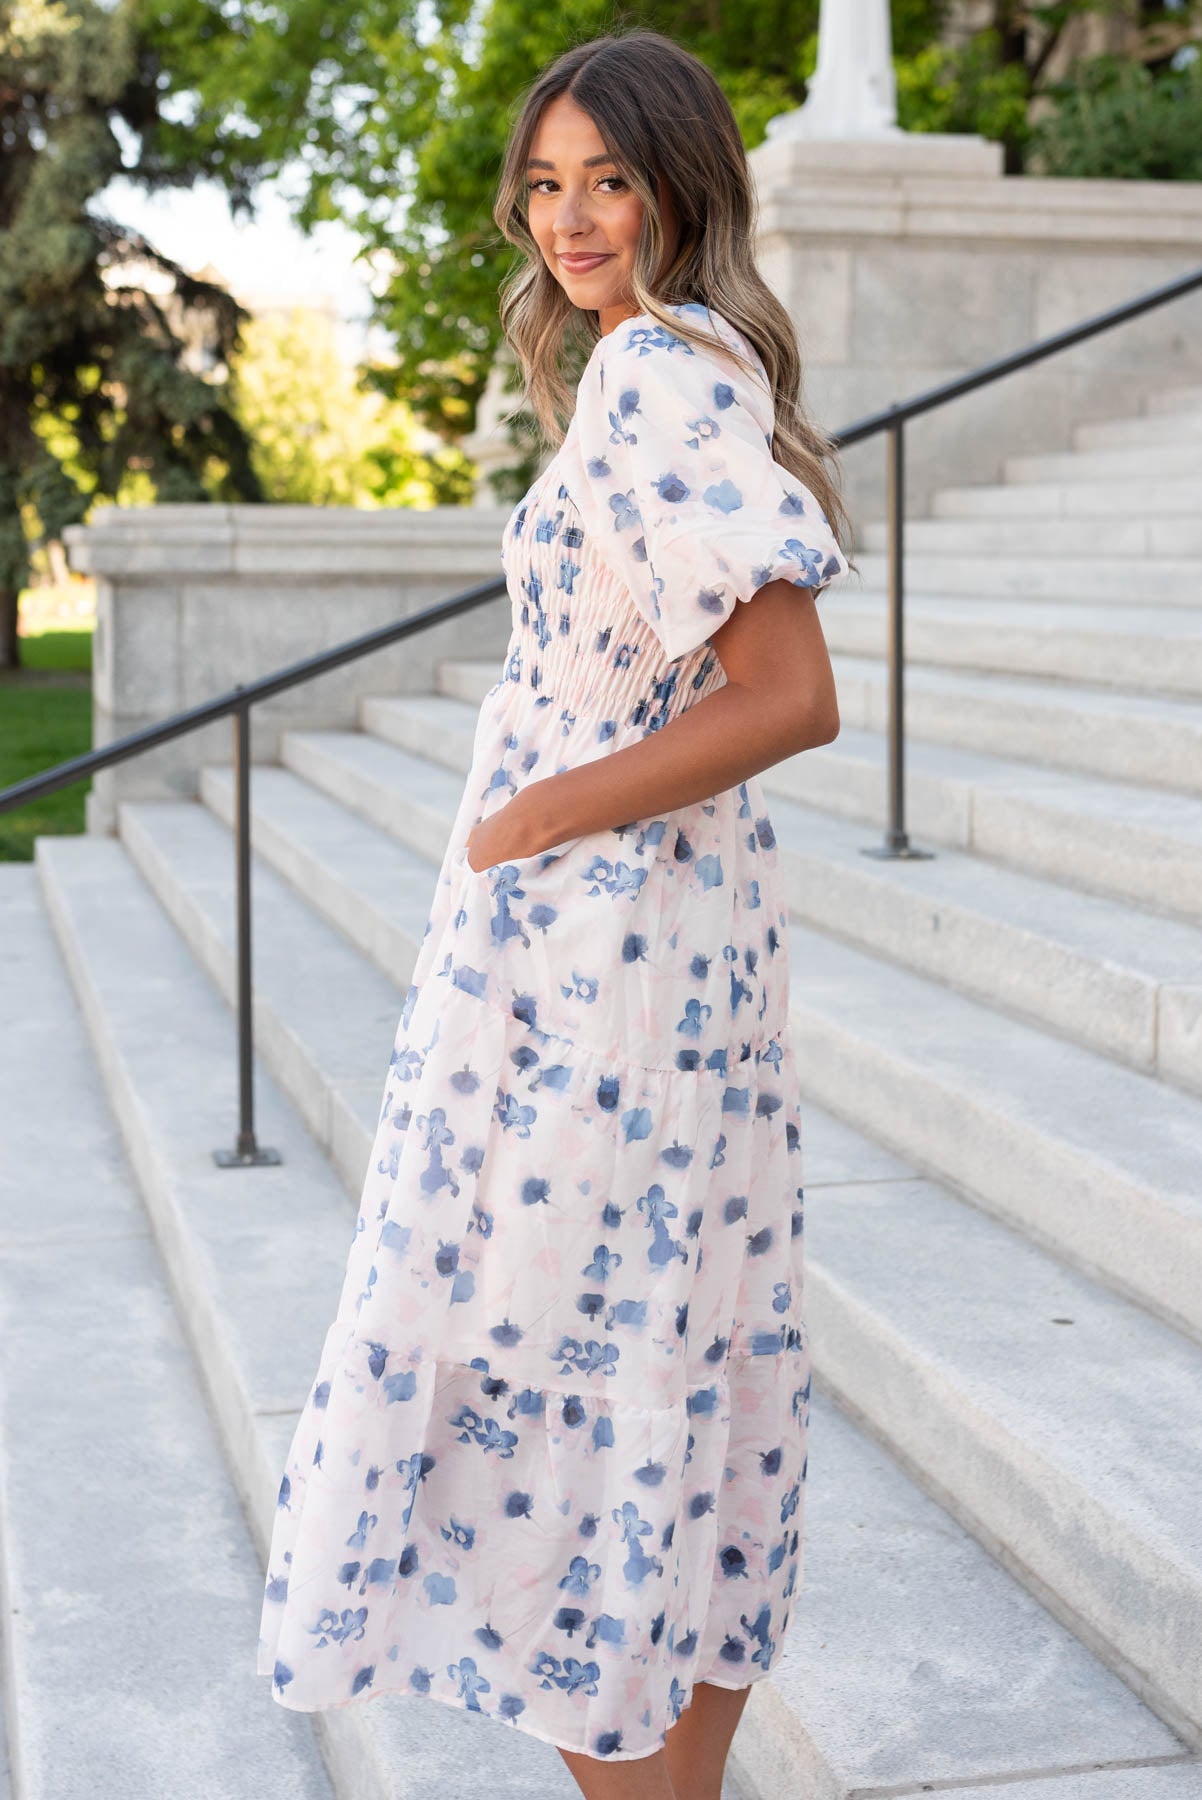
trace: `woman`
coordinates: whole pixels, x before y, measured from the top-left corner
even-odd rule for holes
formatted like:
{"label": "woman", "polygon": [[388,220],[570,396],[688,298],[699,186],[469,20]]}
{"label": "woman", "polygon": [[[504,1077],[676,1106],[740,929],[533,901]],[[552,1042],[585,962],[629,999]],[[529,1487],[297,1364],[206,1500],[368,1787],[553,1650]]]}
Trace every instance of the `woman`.
{"label": "woman", "polygon": [[[829,521],[844,519],[815,434],[797,413],[798,357],[790,322],[753,267],[750,175],[731,110],[705,66],[659,34],[635,31],[572,48],[534,85],[512,135],[496,205],[499,227],[528,253],[502,300],[502,321],[556,455],[511,515],[502,541],[515,622],[507,660],[479,715],[472,765],[404,1008],[340,1302],[280,1485],[258,1660],[281,1704],[314,1711],[380,1692],[423,1694],[508,1723],[558,1746],[583,1793],[598,1800],[713,1800],[749,1686],[772,1668],[799,1583],[810,1364],[803,1314],[799,1100],[788,1027],[787,916],[777,850],[756,772],[838,733],[837,697],[812,596],[848,566]],[[591,349],[574,398],[558,366],[573,342]]]}

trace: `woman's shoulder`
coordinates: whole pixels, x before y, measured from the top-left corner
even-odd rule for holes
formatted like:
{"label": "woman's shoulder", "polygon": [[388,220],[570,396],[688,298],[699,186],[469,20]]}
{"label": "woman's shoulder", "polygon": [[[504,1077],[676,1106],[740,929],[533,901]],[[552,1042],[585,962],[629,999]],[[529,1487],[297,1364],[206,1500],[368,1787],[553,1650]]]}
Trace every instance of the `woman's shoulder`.
{"label": "woman's shoulder", "polygon": [[[750,341],[724,315],[702,301],[666,302],[663,309],[699,331],[712,341],[697,344],[645,312],[623,321],[598,341],[598,371],[602,387],[608,390],[615,382],[624,388],[631,383],[675,389],[686,395],[720,386],[720,401],[740,400],[758,414],[764,412],[770,419],[773,408],[770,388],[759,357]],[[749,361],[753,374],[730,353],[731,349]]]}
{"label": "woman's shoulder", "polygon": [[645,311],[623,321],[600,339],[598,346],[603,361],[685,360],[711,351],[720,354],[727,348],[733,348],[749,358],[758,369],[762,369],[758,355],[750,342],[734,324],[714,308],[701,301],[662,302],[663,310],[710,337],[713,345],[698,346]]}

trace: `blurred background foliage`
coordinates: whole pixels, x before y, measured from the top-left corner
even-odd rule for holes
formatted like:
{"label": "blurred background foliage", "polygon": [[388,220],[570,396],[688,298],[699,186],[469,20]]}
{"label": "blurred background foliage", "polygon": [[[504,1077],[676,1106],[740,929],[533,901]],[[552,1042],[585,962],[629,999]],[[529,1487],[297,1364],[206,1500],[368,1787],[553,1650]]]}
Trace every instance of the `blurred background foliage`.
{"label": "blurred background foliage", "polygon": [[252,318],[242,331],[240,348],[232,360],[230,392],[233,413],[252,443],[251,462],[267,500],[281,503],[368,507],[467,503],[472,493],[471,466],[462,452],[450,446],[430,454],[419,449],[409,407],[380,393],[346,362],[338,347],[334,319],[320,310],[298,305],[288,310],[270,309]]}
{"label": "blurred background foliage", "polygon": [[1160,72],[1112,54],[1085,61],[1048,95],[1055,102],[1031,133],[1035,159],[1042,174],[1066,177],[1202,181],[1202,58],[1190,44]]}
{"label": "blurred background foliage", "polygon": [[[190,342],[207,344],[215,357],[232,352],[244,313],[223,287],[192,275],[89,203],[123,167],[123,143],[152,144],[164,82],[134,7],[121,0],[110,10],[89,0],[0,0],[0,668],[19,662],[18,605],[35,547],[59,539],[66,526],[84,517],[94,498],[115,498],[130,475],[142,474],[160,500],[260,498],[246,439],[214,385],[185,357]],[[145,152],[143,179],[189,185],[203,169],[203,159],[180,146],[179,160],[168,174]]]}

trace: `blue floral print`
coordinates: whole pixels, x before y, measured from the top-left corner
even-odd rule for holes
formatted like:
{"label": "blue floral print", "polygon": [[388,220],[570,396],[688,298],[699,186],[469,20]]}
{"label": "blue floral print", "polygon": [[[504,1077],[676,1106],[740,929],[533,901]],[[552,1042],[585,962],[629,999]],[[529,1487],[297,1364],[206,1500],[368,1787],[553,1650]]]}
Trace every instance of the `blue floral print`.
{"label": "blue floral print", "polygon": [[772,459],[769,388],[726,352],[744,341],[720,315],[679,307],[718,337],[702,349],[641,314],[600,340],[581,379],[572,430],[507,522],[501,545],[513,610],[512,640],[478,718],[472,761],[399,1022],[339,1301],[281,1473],[262,1609],[257,1667],[281,1705],[316,1712],[389,1691],[427,1696],[590,1756],[620,1761],[655,1751],[701,1681],[742,1687],[772,1670],[801,1581],[811,1353],[802,1312],[804,1220],[799,1089],[789,1033],[786,913],[776,842],[759,782],[478,870],[465,857],[470,829],[535,780],[637,743],[724,683],[708,634],[777,575],[816,590],[846,566],[812,495]]}
{"label": "blue floral print", "polygon": [[585,512],[597,537],[597,547],[654,628],[669,659],[689,654],[765,583],[781,577],[818,593],[848,565],[813,494],[770,455],[775,410],[762,363],[747,340],[720,316],[692,302],[674,309],[749,358],[757,373],[749,376],[729,355],[696,347],[661,326],[621,325],[600,341],[579,392],[576,419],[583,455]]}

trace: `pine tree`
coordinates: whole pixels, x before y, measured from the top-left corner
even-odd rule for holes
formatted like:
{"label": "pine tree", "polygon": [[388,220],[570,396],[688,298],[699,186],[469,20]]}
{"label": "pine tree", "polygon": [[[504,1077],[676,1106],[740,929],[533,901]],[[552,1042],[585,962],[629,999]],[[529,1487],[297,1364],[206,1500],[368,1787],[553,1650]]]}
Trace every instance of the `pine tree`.
{"label": "pine tree", "polygon": [[113,498],[130,469],[145,472],[159,501],[264,498],[250,462],[250,442],[225,403],[225,371],[247,314],[219,285],[192,276],[147,241],[103,214],[93,200],[117,174],[148,186],[189,185],[206,169],[206,146],[163,128],[159,116],[161,69],[142,37],[132,0],[105,7],[94,0],[0,0],[0,667],[18,664],[17,604],[30,570],[31,516],[47,541],[83,516],[94,496]]}

